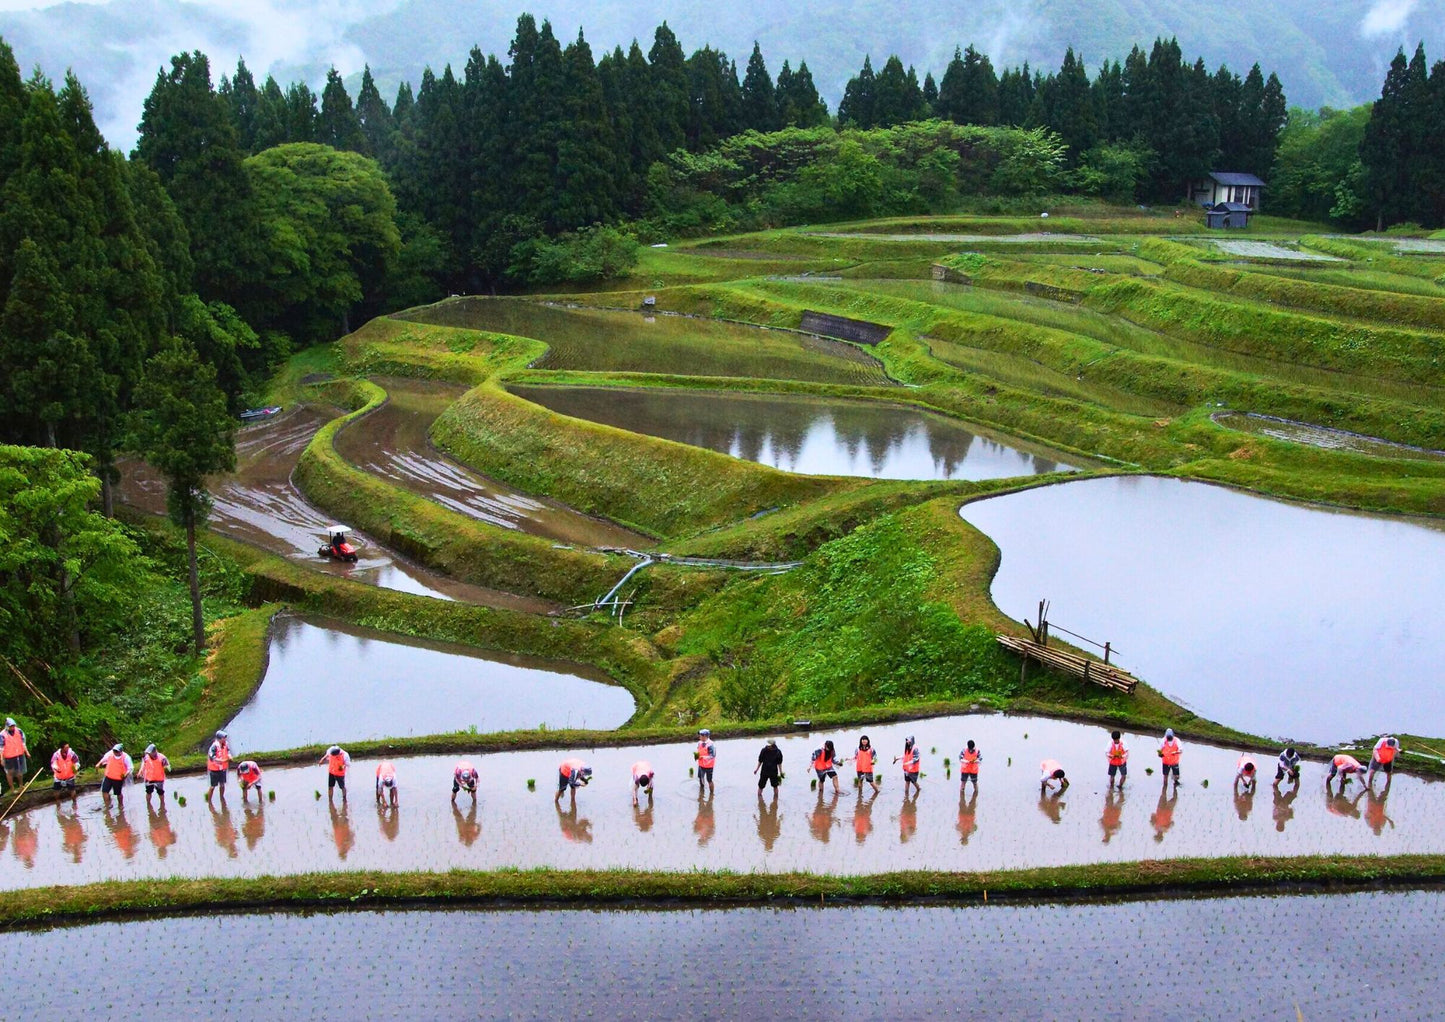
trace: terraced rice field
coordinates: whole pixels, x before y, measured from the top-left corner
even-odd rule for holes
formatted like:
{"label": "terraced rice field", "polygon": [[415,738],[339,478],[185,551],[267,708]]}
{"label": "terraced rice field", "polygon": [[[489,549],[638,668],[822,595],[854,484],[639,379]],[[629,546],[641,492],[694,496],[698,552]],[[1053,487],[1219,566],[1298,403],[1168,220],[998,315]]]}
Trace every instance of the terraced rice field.
{"label": "terraced rice field", "polygon": [[[1171,1017],[1194,1012],[1216,1018],[1429,1018],[1445,954],[1437,935],[1445,898],[1438,890],[1332,895],[1216,898],[1051,905],[677,909],[412,910],[229,914],[223,918],[185,917],[0,934],[0,951],[15,972],[6,985],[17,1004],[42,1004],[56,1014],[246,1017],[279,1009],[289,1018],[385,1017],[658,1018],[703,1014],[726,1017],[816,1018],[885,1013],[926,1017],[1093,1019]],[[214,943],[219,928],[228,946],[258,950],[226,966],[198,966],[196,949]],[[906,934],[906,964],[896,969],[878,961],[880,944]],[[1388,920],[1389,939],[1347,940],[1363,920]],[[146,948],[144,969],[137,970],[136,948]],[[369,953],[351,952],[362,934]]]}

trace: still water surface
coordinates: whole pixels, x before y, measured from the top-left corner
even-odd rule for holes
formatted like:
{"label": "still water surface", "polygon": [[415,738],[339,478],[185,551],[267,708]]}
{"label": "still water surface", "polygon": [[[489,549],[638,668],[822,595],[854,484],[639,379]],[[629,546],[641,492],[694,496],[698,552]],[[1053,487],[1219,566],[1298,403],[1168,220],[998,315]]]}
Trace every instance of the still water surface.
{"label": "still water surface", "polygon": [[279,750],[313,744],[445,733],[473,728],[485,732],[546,726],[606,729],[620,726],[634,713],[635,701],[624,687],[606,683],[602,674],[585,667],[502,653],[484,654],[472,648],[411,639],[343,623],[281,616],[273,623],[266,674],[257,692],[227,726],[235,739],[253,749]]}
{"label": "still water surface", "polygon": [[[515,752],[468,756],[481,773],[480,799],[449,802],[454,755],[397,759],[400,808],[380,810],[373,803],[374,758],[353,764],[349,803],[328,803],[324,765],[267,769],[263,782],[275,802],[241,801],[233,778],[227,800],[207,806],[203,777],[174,778],[170,786],[189,803],[152,811],[132,788],[122,809],[105,810],[97,793],[23,813],[0,825],[0,889],[121,878],[180,876],[250,876],[339,869],[430,870],[540,866],[867,874],[912,869],[977,870],[1196,856],[1445,852],[1445,786],[1401,775],[1387,793],[1325,793],[1323,764],[1307,764],[1299,788],[1271,789],[1273,755],[1257,760],[1268,779],[1254,795],[1232,791],[1237,751],[1186,742],[1179,789],[1161,789],[1155,737],[1127,736],[1133,773],[1123,796],[1106,791],[1107,732],[1100,727],[1037,718],[975,715],[868,728],[882,759],[883,790],[853,788],[851,763],[841,770],[841,792],[811,790],[807,761],[826,737],[851,757],[859,731],[781,737],[787,775],[777,798],[759,797],[752,772],[762,739],[719,741],[716,792],[699,796],[691,744]],[[972,737],[985,754],[978,792],[963,792],[943,764]],[[553,800],[558,763],[574,754],[595,767],[594,782],[571,799]],[[895,757],[911,733],[923,751],[922,793],[906,796]],[[631,805],[629,767],[643,758],[659,771],[654,800]],[[1061,796],[1039,794],[1039,763],[1059,759],[1075,783]],[[238,733],[238,758],[257,748]]]}
{"label": "still water surface", "polygon": [[560,413],[697,446],[794,473],[914,480],[999,478],[1069,470],[1073,467],[1053,459],[1046,451],[1017,447],[973,432],[944,417],[894,405],[854,401],[683,390],[520,386],[513,388],[517,395]]}
{"label": "still water surface", "polygon": [[1425,735],[1445,735],[1445,687],[1440,684],[1445,642],[1438,609],[1445,605],[1445,522],[1352,513],[1277,501],[1209,484],[1154,477],[1131,476],[1077,481],[973,502],[962,507],[962,517],[995,540],[1003,558],[992,588],[993,602],[1014,619],[1035,621],[1040,598],[1052,600],[1051,621],[1094,640],[1113,642],[1120,665],[1205,717],[1251,732],[1322,742],[1338,741],[1395,728]]}
{"label": "still water surface", "polygon": [[[313,914],[259,913],[149,920],[0,934],[13,1004],[46,1005],[49,1016],[254,1017],[281,1009],[285,1018],[655,1018],[692,1017],[808,1019],[889,1016],[1023,1019],[1428,1017],[1445,960],[1438,932],[1445,896],[1435,891],[1077,904],[656,910],[363,910]],[[198,964],[198,950],[219,944],[256,950],[214,966]],[[1366,939],[1341,949],[1363,920],[1388,920],[1389,939]]]}

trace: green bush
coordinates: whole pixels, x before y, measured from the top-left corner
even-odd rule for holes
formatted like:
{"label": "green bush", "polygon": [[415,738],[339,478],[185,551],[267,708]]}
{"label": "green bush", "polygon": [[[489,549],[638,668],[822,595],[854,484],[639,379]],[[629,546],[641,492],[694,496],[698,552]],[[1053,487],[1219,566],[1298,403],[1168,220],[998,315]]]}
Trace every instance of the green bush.
{"label": "green bush", "polygon": [[640,247],[635,237],[612,226],[595,225],[553,238],[539,237],[523,241],[514,247],[508,273],[513,279],[540,286],[563,283],[591,283],[625,277],[636,264]]}

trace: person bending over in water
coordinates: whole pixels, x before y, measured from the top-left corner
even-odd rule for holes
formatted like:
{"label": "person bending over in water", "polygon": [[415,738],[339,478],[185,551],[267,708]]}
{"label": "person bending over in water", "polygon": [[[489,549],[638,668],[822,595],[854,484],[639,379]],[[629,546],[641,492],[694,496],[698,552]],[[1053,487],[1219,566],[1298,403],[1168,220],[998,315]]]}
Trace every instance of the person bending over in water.
{"label": "person bending over in water", "polygon": [[1236,790],[1242,787],[1244,791],[1253,793],[1257,783],[1257,768],[1253,759],[1246,754],[1239,757],[1237,763],[1237,770],[1234,782]]}
{"label": "person bending over in water", "polygon": [[1277,761],[1277,768],[1274,783],[1277,786],[1281,780],[1288,779],[1291,784],[1298,784],[1300,779],[1300,756],[1293,747],[1287,747],[1280,754]]}
{"label": "person bending over in water", "polygon": [[1382,771],[1386,777],[1386,788],[1392,779],[1394,763],[1400,751],[1400,745],[1398,739],[1392,736],[1382,736],[1374,747],[1366,778],[1366,786],[1372,786],[1374,776],[1377,770]]}
{"label": "person bending over in water", "polygon": [[1069,785],[1065,772],[1057,760],[1047,759],[1041,762],[1041,782],[1040,791],[1041,795],[1050,790],[1057,790],[1060,794],[1067,789]]}
{"label": "person bending over in water", "polygon": [[454,770],[451,799],[454,805],[459,791],[465,790],[471,795],[473,803],[475,803],[479,779],[479,774],[475,767],[468,761],[463,760],[456,763]]}
{"label": "person bending over in water", "polygon": [[262,770],[256,762],[251,760],[247,760],[237,765],[236,771],[243,795],[243,801],[249,801],[249,791],[255,789],[258,794],[258,802],[262,795],[260,788]]}
{"label": "person bending over in water", "polygon": [[1341,753],[1333,757],[1330,770],[1326,780],[1327,791],[1337,774],[1341,777],[1340,786],[1340,792],[1343,792],[1351,777],[1364,774],[1366,769],[1359,761],[1350,755]]}
{"label": "person bending over in water", "polygon": [[639,804],[639,790],[644,791],[650,801],[653,795],[653,787],[655,772],[651,764],[646,761],[637,761],[631,767],[632,785],[632,801],[635,806]]}
{"label": "person bending over in water", "polygon": [[386,759],[377,765],[375,773],[376,802],[380,804],[389,801],[390,805],[395,808],[398,804],[399,798],[395,764],[391,761]]}
{"label": "person bending over in water", "polygon": [[559,765],[558,788],[553,803],[559,802],[563,793],[570,790],[571,802],[575,805],[577,788],[589,784],[593,773],[592,768],[579,759],[566,759]]}

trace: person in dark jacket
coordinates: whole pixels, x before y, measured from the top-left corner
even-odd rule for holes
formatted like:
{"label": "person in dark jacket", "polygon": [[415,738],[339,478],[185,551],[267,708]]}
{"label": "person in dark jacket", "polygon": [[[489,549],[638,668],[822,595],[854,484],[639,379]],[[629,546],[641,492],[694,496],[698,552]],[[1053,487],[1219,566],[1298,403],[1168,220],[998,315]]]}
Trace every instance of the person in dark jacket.
{"label": "person in dark jacket", "polygon": [[774,739],[768,739],[767,743],[760,752],[754,772],[758,777],[758,789],[760,794],[766,784],[771,783],[775,793],[781,782],[781,767],[783,760],[783,754]]}

